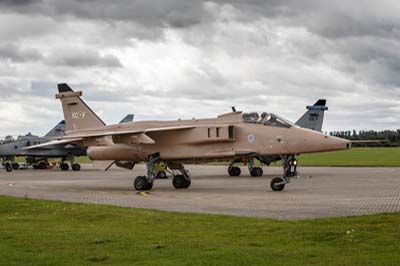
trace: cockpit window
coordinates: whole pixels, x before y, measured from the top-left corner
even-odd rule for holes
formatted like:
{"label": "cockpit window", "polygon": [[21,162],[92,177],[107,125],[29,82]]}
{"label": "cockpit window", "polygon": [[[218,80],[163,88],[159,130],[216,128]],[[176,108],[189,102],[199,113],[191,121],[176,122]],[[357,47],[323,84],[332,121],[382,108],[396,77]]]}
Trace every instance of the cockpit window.
{"label": "cockpit window", "polygon": [[243,118],[246,123],[258,123],[260,118],[258,114],[259,113],[253,112],[251,113],[245,113],[243,114]]}
{"label": "cockpit window", "polygon": [[11,136],[6,136],[3,141],[3,143],[9,143],[14,142],[14,138]]}
{"label": "cockpit window", "polygon": [[268,114],[264,119],[262,122],[263,124],[267,126],[280,127],[289,128],[291,125],[283,119],[273,114]]}
{"label": "cockpit window", "polygon": [[243,119],[245,123],[255,123],[262,124],[266,126],[279,127],[288,128],[292,126],[293,124],[285,119],[278,116],[274,114],[270,113],[262,112],[261,117],[256,113],[244,113],[243,115]]}

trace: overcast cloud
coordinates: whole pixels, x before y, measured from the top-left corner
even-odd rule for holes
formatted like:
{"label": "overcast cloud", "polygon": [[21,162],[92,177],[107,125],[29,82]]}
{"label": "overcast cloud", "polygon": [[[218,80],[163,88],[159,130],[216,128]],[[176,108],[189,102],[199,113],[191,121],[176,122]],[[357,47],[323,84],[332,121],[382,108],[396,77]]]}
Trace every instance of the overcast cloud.
{"label": "overcast cloud", "polygon": [[276,112],[295,122],[305,110],[305,106],[321,98],[327,98],[330,109],[326,117],[324,130],[373,129],[400,128],[400,2],[384,0],[376,1],[279,0],[213,1],[187,0],[122,0],[118,1],[98,0],[71,1],[53,0],[0,0],[0,9],[0,135],[28,133],[44,134],[62,118],[61,106],[54,98],[57,83],[66,82],[73,88],[84,90],[84,98],[107,123],[116,123],[127,113],[135,113],[135,119],[170,119],[215,116],[229,111],[232,105],[243,111],[269,111]]}

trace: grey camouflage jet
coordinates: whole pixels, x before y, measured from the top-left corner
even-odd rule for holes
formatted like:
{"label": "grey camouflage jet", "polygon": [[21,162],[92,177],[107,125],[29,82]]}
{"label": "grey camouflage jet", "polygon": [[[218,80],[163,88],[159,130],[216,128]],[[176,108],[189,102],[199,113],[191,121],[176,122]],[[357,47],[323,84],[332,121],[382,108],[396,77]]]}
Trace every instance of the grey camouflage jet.
{"label": "grey camouflage jet", "polygon": [[[10,172],[13,170],[17,170],[20,168],[20,164],[15,161],[16,157],[25,157],[26,164],[33,167],[35,169],[46,169],[49,165],[48,159],[53,158],[61,158],[60,164],[60,169],[64,171],[68,171],[70,167],[67,161],[69,161],[73,171],[78,171],[82,168],[79,163],[75,162],[75,157],[86,156],[86,148],[77,145],[65,144],[54,145],[32,149],[25,149],[28,147],[45,143],[56,137],[60,137],[65,135],[65,122],[64,120],[59,123],[43,137],[36,136],[29,133],[23,136],[19,136],[15,138],[11,136],[6,137],[0,141],[0,160],[6,171]],[[121,120],[120,124],[132,122],[134,117],[133,114],[129,114]]]}

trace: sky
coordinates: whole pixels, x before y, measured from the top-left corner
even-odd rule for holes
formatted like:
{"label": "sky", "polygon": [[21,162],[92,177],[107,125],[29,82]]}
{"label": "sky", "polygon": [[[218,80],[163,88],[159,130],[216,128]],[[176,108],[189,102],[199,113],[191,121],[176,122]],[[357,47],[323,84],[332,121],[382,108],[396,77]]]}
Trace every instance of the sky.
{"label": "sky", "polygon": [[0,136],[33,133],[42,136],[63,118],[60,104],[55,98],[58,83],[67,82],[74,90],[84,90],[83,98],[107,124],[116,123],[128,113],[135,113],[135,120],[158,120],[213,117],[230,111],[232,106],[244,111],[274,112],[294,122],[305,112],[305,107],[320,98],[327,98],[329,110],[325,117],[324,130],[400,129],[400,1],[378,0],[337,1],[317,0],[248,0],[222,1],[178,0],[79,0],[0,0],[0,113]]}

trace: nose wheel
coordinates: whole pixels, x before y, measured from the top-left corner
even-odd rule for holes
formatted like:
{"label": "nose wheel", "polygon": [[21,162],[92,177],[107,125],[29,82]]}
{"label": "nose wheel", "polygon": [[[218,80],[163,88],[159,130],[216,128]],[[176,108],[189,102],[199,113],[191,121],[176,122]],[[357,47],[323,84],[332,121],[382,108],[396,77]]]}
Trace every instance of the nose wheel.
{"label": "nose wheel", "polygon": [[282,156],[282,163],[284,172],[283,177],[276,177],[271,180],[270,186],[273,191],[283,191],[283,188],[284,190],[286,184],[290,183],[290,179],[294,177],[298,177],[297,167],[298,163],[297,159],[296,159],[295,155],[285,155],[287,156]]}
{"label": "nose wheel", "polygon": [[278,177],[276,177],[272,179],[270,185],[272,190],[275,191],[282,191],[285,187],[286,182],[282,179],[284,178]]}

